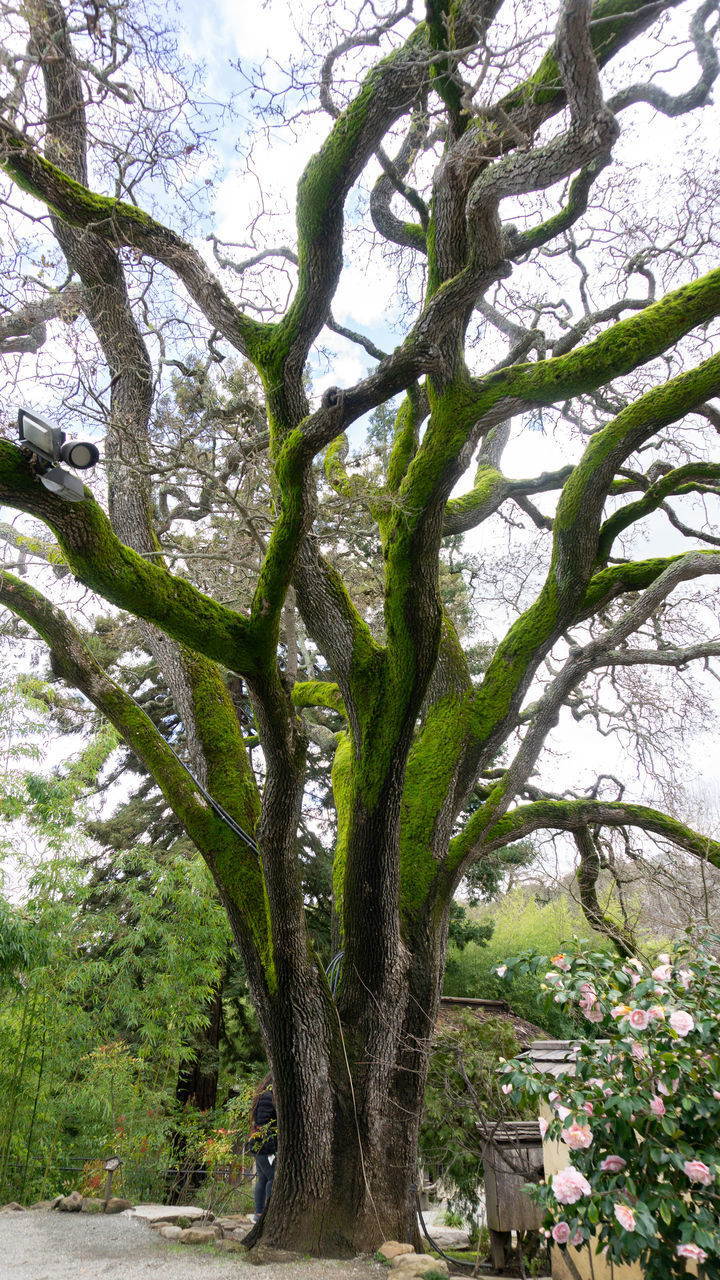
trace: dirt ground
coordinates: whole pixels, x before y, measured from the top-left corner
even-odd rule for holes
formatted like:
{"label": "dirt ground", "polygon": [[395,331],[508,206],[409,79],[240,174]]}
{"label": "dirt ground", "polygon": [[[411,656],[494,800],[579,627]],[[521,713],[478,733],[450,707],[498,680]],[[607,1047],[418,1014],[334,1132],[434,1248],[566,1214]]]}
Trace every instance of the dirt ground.
{"label": "dirt ground", "polygon": [[0,1280],[233,1280],[332,1280],[387,1280],[386,1268],[367,1259],[337,1262],[325,1260],[304,1259],[296,1263],[259,1266],[249,1264],[242,1254],[224,1255],[206,1246],[176,1245],[161,1238],[143,1222],[120,1215],[114,1216],[29,1211],[0,1213]]}

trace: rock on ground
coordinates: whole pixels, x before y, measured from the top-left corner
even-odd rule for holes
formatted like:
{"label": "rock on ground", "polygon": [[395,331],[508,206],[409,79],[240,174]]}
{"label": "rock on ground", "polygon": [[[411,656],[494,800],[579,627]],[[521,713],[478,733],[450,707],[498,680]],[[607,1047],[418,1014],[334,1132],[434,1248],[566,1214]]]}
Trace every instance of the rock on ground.
{"label": "rock on ground", "polygon": [[421,1280],[428,1272],[439,1273],[443,1275],[449,1275],[448,1265],[444,1260],[434,1258],[428,1255],[419,1255],[415,1253],[407,1253],[395,1257],[391,1264],[391,1274],[394,1280]]}
{"label": "rock on ground", "polygon": [[214,1214],[208,1210],[195,1206],[172,1206],[148,1203],[149,1204],[140,1204],[130,1208],[126,1211],[128,1216],[141,1219],[148,1222],[159,1221],[176,1223],[179,1217],[191,1221],[198,1219],[204,1219],[211,1222],[214,1218]]}
{"label": "rock on ground", "polygon": [[390,1262],[396,1257],[405,1254],[414,1253],[412,1245],[408,1243],[402,1243],[394,1240],[384,1241],[377,1252],[387,1261]]}

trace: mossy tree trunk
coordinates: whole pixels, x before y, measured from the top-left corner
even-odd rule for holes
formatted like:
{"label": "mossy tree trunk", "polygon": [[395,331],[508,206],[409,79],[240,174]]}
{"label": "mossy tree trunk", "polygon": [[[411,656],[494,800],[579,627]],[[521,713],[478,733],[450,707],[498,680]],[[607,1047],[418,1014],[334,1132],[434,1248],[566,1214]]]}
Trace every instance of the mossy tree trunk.
{"label": "mossy tree trunk", "polygon": [[[649,806],[540,794],[530,781],[548,734],[588,674],[635,661],[677,667],[719,653],[713,637],[649,652],[627,645],[679,584],[719,572],[716,544],[660,559],[612,559],[619,535],[676,494],[717,494],[720,469],[706,459],[639,473],[629,465],[660,433],[700,412],[720,390],[720,356],[672,368],[672,376],[608,401],[606,386],[682,349],[682,341],[720,316],[720,269],[680,284],[665,296],[585,313],[548,354],[538,330],[503,322],[516,345],[501,366],[480,374],[465,345],[473,310],[497,314],[487,295],[521,262],[579,224],[619,133],[618,113],[639,100],[676,116],[704,104],[718,70],[705,5],[690,28],[701,69],[700,84],[677,99],[637,84],[605,103],[599,70],[675,3],[564,0],[537,67],[487,109],[473,107],[459,69],[471,49],[484,57],[484,33],[501,5],[431,3],[424,24],[374,33],[391,51],[368,70],[344,111],[334,108],[326,72],[322,91],[334,123],[297,187],[297,226],[296,281],[289,307],[272,322],[243,311],[192,244],[126,199],[92,193],[88,185],[87,80],[94,62],[73,48],[69,20],[59,0],[34,3],[29,47],[46,118],[37,144],[8,112],[0,122],[0,160],[16,186],[44,204],[109,378],[108,515],[91,495],[72,507],[43,488],[23,452],[0,439],[0,501],[46,522],[75,578],[138,620],[184,724],[197,787],[141,708],[106,673],[64,613],[22,578],[1,574],[0,602],[30,625],[51,649],[54,669],[107,715],[153,777],[209,866],[230,919],[275,1074],[280,1146],[272,1203],[256,1235],[275,1245],[340,1255],[407,1235],[428,1049],[439,1004],[451,899],[470,864],[540,829],[581,833],[636,825],[720,866],[720,846]],[[213,598],[167,568],[154,522],[152,437],[153,363],[127,277],[134,259],[149,259],[177,279],[208,325],[210,347],[220,339],[253,363],[265,387],[275,518],[247,609]],[[354,387],[329,389],[311,413],[304,386],[309,354],[327,322],[342,268],[345,203],[353,185],[403,118],[408,133],[393,163],[386,158],[369,207],[376,230],[400,248],[427,255],[426,290],[402,342]],[[550,535],[545,581],[497,645],[481,679],[475,679],[456,629],[440,598],[439,567],[444,537],[482,524],[513,498]],[[310,945],[296,841],[306,775],[307,708],[324,708],[342,719],[331,735],[335,811],[334,909],[344,953],[336,991]],[[375,521],[383,575],[382,623],[367,621],[314,526],[318,501],[317,459],[324,454],[327,481],[344,500],[362,502]],[[598,393],[606,415],[576,459],[554,472],[514,481],[499,469],[511,417],[547,406],[576,406]],[[383,481],[365,481],[345,468],[348,427],[401,394]],[[291,588],[327,678],[297,681],[294,658],[281,661],[283,615]],[[570,181],[565,205],[544,222],[521,231],[501,223],[500,201],[553,190]],[[263,761],[260,791],[226,675],[242,679],[252,702]],[[418,155],[443,140],[427,201],[405,182]],[[545,659],[564,636],[567,650],[530,707],[525,698]],[[552,520],[531,506],[537,492],[559,495]],[[420,219],[403,223],[391,207],[397,192]],[[450,496],[475,459],[475,479],[464,496]],[[443,123],[433,142],[425,112],[429,101]],[[206,794],[258,842],[244,841]],[[618,513],[607,501],[638,492]]]}

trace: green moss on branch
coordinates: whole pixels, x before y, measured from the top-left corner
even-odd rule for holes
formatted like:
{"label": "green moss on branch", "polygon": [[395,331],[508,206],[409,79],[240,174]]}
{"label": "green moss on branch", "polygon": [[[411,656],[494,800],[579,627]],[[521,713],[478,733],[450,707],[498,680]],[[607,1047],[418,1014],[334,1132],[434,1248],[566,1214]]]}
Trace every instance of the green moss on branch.
{"label": "green moss on branch", "polygon": [[166,569],[146,559],[119,541],[105,513],[87,489],[84,502],[69,504],[44,489],[35,478],[18,447],[0,439],[0,501],[39,518],[52,529],[74,575],[87,586],[118,607],[155,624],[174,639],[244,675],[252,675],[257,670],[257,646],[250,624],[239,614],[218,603]]}
{"label": "green moss on branch", "polygon": [[314,681],[302,681],[295,684],[292,690],[292,699],[294,706],[298,709],[309,707],[323,707],[346,716],[346,711],[338,685],[332,682]]}
{"label": "green moss on branch", "polygon": [[667,497],[703,490],[705,485],[720,482],[720,465],[709,463],[691,463],[671,471],[647,489],[642,498],[621,508],[610,516],[602,525],[598,546],[598,563],[605,563],[611,551],[615,539],[626,529],[657,509]]}
{"label": "green moss on branch", "polygon": [[[26,621],[51,649],[55,671],[79,690],[103,713],[148,770],[211,869],[222,892],[232,902],[237,919],[250,938],[270,981],[272,977],[272,954],[261,867],[256,857],[208,805],[198,788],[146,713],[100,666],[82,638],[62,612],[34,588],[5,572],[0,573],[0,602]],[[209,720],[222,732],[216,750],[232,750],[231,759],[225,767],[211,753],[208,783],[217,782],[223,787],[222,801],[239,820],[253,826],[253,813],[257,813],[257,795],[249,792],[240,770],[241,787],[232,794],[228,772],[238,757],[229,716],[238,721],[231,705],[220,712],[217,706],[205,709]],[[207,677],[203,688],[217,701],[217,688],[210,690]],[[203,687],[196,683],[196,696],[202,696]]]}
{"label": "green moss on branch", "polygon": [[[483,842],[486,849],[501,847],[540,829],[573,831],[592,825],[615,827],[634,826],[666,839],[683,850],[720,867],[720,843],[699,833],[663,812],[647,806],[622,802],[608,802],[579,799],[564,801],[543,801],[518,807],[505,815],[500,821],[489,828]],[[453,857],[462,847],[469,853],[472,849],[472,835],[469,823],[464,832],[453,841]]]}
{"label": "green moss on branch", "polygon": [[354,765],[352,745],[349,733],[339,735],[331,773],[333,795],[337,817],[337,832],[335,852],[333,862],[333,901],[342,936],[343,924],[343,911],[349,835],[354,796]]}

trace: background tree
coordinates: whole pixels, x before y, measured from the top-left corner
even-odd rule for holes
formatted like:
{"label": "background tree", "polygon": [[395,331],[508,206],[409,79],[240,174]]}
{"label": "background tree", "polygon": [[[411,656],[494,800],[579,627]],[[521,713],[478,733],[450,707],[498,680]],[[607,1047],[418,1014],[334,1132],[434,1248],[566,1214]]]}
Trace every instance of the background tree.
{"label": "background tree", "polygon": [[[109,675],[63,609],[19,574],[3,573],[0,600],[50,646],[55,672],[93,702],[142,761],[211,870],[242,957],[277,1084],[280,1142],[274,1197],[257,1233],[272,1242],[321,1253],[368,1248],[406,1228],[429,1041],[438,1007],[452,895],[471,865],[539,830],[643,829],[697,857],[717,862],[720,847],[671,815],[599,783],[556,795],[533,773],[563,709],[600,727],[625,722],[642,765],[663,737],[644,734],[632,688],[639,671],[680,672],[719,653],[712,597],[699,587],[720,568],[711,514],[720,474],[714,456],[720,357],[712,351],[720,300],[711,189],[695,160],[661,179],[667,202],[655,212],[627,157],[623,140],[663,116],[702,137],[701,115],[718,72],[716,5],[569,0],[533,11],[479,0],[388,10],[368,28],[366,11],[331,10],[306,64],[293,66],[287,101],[260,78],[254,89],[273,119],[284,105],[292,128],[312,101],[331,121],[297,186],[295,245],[255,244],[248,259],[213,238],[214,268],[193,241],[206,213],[195,197],[209,133],[175,71],[170,38],[120,5],[100,5],[95,18],[57,0],[36,0],[31,11],[7,9],[0,158],[9,180],[4,346],[12,378],[51,371],[62,419],[90,412],[104,424],[108,508],[91,495],[71,506],[43,489],[27,456],[9,439],[0,442],[0,500],[51,529],[50,562],[65,562],[79,583],[133,616],[170,692],[197,785],[136,701]],[[307,380],[342,279],[344,248],[369,237],[399,270],[402,337],[386,356],[371,339],[340,327],[375,363],[366,377],[309,401]],[[268,480],[248,485],[247,458],[266,445],[258,422],[237,423],[237,465],[205,448],[202,411],[194,438],[173,444],[173,426],[153,406],[165,363],[207,367],[229,348],[245,358],[261,379],[267,416]],[[337,823],[333,869],[334,906],[344,951],[341,981],[333,992],[310,938],[297,841],[313,722],[331,759]],[[508,626],[475,676],[439,590],[442,540],[482,527],[487,593],[503,606]],[[357,599],[369,552],[359,541],[360,575],[349,574],[342,528],[330,553],[318,459],[333,494],[369,517],[382,562],[382,611]],[[350,463],[345,431],[392,397],[401,396],[381,481]],[[514,418],[561,446],[557,467],[517,479],[502,470]],[[687,548],[648,558],[634,533],[660,514]],[[235,512],[243,573],[211,537],[215,503]],[[225,571],[211,582],[185,541],[182,520],[206,527],[204,555],[225,556]],[[162,493],[163,475],[194,449],[207,483]],[[43,340],[55,316],[76,361],[65,379]],[[660,86],[668,41],[678,40],[680,71]],[[252,732],[239,714],[234,679],[252,704]],[[492,533],[500,522],[512,544],[502,551]],[[665,713],[659,682],[653,715]]]}

